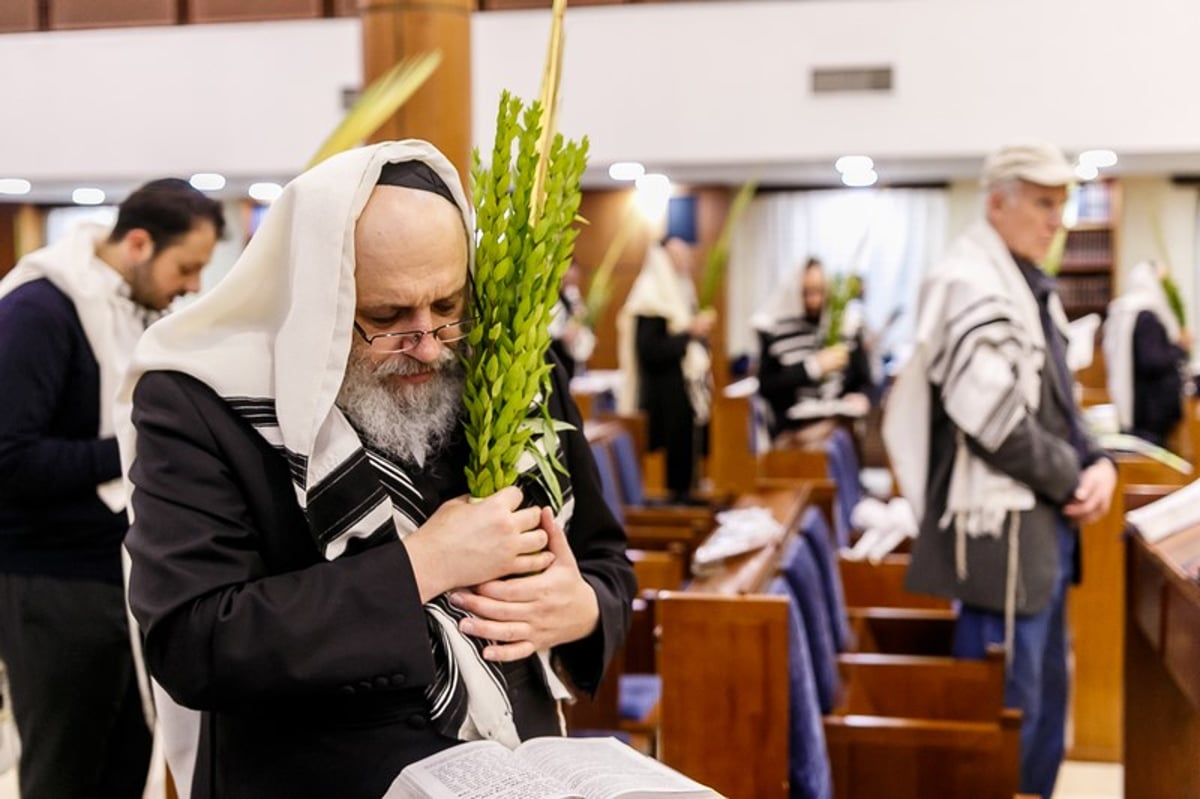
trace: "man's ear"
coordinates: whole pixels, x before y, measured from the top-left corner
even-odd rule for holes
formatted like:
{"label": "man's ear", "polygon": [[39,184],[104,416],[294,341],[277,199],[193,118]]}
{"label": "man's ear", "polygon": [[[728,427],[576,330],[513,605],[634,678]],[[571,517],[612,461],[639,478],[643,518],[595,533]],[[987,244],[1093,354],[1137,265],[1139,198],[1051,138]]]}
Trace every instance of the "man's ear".
{"label": "man's ear", "polygon": [[153,257],[155,246],[152,238],[147,230],[140,228],[133,228],[127,232],[122,240],[122,247],[132,263],[143,263]]}

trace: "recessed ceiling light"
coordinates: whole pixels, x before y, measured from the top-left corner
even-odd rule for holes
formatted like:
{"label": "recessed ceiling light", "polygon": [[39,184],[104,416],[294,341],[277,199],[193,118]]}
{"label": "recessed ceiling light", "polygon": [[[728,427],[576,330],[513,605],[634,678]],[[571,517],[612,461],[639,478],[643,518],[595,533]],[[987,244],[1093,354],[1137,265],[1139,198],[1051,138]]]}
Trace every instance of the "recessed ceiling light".
{"label": "recessed ceiling light", "polygon": [[248,192],[249,196],[255,200],[264,203],[270,203],[279,197],[283,189],[281,185],[273,182],[257,182],[250,185]]}
{"label": "recessed ceiling light", "polygon": [[82,205],[99,205],[105,203],[106,195],[104,191],[95,187],[78,187],[72,193],[72,199],[75,204]]}
{"label": "recessed ceiling light", "polygon": [[1098,168],[1108,168],[1116,165],[1118,158],[1115,152],[1109,149],[1096,149],[1080,152],[1078,159],[1079,165],[1089,165]]}
{"label": "recessed ceiling light", "polygon": [[32,186],[29,180],[18,178],[0,178],[0,194],[9,195],[21,195],[28,194],[31,190]]}
{"label": "recessed ceiling light", "polygon": [[864,173],[874,168],[874,162],[870,157],[859,155],[849,155],[838,158],[835,164],[837,171],[844,174],[853,172]]}
{"label": "recessed ceiling light", "polygon": [[611,179],[621,181],[629,181],[636,180],[645,174],[645,167],[641,163],[635,162],[615,162],[609,168],[609,175]]}
{"label": "recessed ceiling light", "polygon": [[872,169],[866,169],[857,171],[850,171],[842,173],[842,180],[843,184],[849,187],[866,187],[874,185],[878,180],[878,174]]}
{"label": "recessed ceiling light", "polygon": [[218,191],[224,188],[226,184],[226,178],[222,175],[215,173],[195,173],[189,180],[190,184],[196,189],[204,191]]}
{"label": "recessed ceiling light", "polygon": [[1095,179],[1098,175],[1099,171],[1095,165],[1084,163],[1078,163],[1075,168],[1075,173],[1078,178],[1083,181],[1089,181]]}

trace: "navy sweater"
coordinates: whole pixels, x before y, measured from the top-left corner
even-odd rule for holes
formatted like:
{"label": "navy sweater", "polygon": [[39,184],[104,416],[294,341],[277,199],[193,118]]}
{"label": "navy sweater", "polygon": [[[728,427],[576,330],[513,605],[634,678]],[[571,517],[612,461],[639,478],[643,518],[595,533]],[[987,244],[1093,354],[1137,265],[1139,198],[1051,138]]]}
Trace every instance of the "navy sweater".
{"label": "navy sweater", "polygon": [[98,484],[121,475],[116,438],[99,439],[99,369],[71,300],[46,279],[27,282],[0,300],[0,572],[30,574],[121,582],[120,546],[128,525],[124,512],[111,512],[95,494]]}

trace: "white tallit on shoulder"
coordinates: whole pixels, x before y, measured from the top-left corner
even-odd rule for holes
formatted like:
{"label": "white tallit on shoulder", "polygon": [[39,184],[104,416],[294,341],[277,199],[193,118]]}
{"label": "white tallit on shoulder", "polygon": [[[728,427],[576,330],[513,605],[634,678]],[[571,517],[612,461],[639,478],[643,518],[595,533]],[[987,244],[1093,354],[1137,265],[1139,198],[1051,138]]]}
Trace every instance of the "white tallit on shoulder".
{"label": "white tallit on shoulder", "polygon": [[[473,214],[453,165],[431,145],[420,140],[377,144],[336,155],[293,180],[273,204],[263,223],[229,274],[203,298],[154,327],[142,338],[118,401],[117,422],[126,476],[136,450],[136,432],[131,421],[132,392],[142,374],[154,370],[178,370],[204,382],[253,423],[256,430],[289,459],[298,503],[305,510],[313,536],[327,560],[342,556],[352,539],[373,539],[398,531],[402,539],[422,522],[400,507],[380,485],[369,503],[350,514],[345,507],[330,507],[339,485],[377,479],[383,469],[392,483],[405,482],[397,468],[366,451],[352,426],[335,404],[350,352],[356,302],[354,230],[385,163],[420,161],[430,167],[448,187],[469,231],[474,229]],[[444,679],[430,688],[431,714],[439,729],[452,722],[447,734],[465,739],[489,738],[513,747],[519,743],[511,706],[493,665],[482,660],[480,643],[459,633],[456,611],[442,595],[426,605],[435,647],[440,647]],[[197,749],[200,714],[173,706],[158,715],[168,761],[186,798]],[[557,700],[569,696],[543,652],[538,654],[551,692]],[[155,700],[171,702],[156,685]]]}
{"label": "white tallit on shoulder", "polygon": [[[136,343],[144,328],[159,313],[137,307],[123,291],[124,279],[96,256],[96,247],[109,236],[112,227],[84,221],[73,227],[62,240],[24,256],[0,282],[0,297],[31,281],[45,278],[71,300],[98,366],[100,407],[99,438],[114,436],[113,404]],[[101,484],[97,488],[98,497],[114,512],[124,510],[126,498],[122,481],[118,478]]]}
{"label": "white tallit on shoulder", "polygon": [[1146,260],[1134,266],[1125,280],[1126,287],[1122,295],[1110,303],[1104,329],[1103,344],[1109,394],[1116,409],[1121,429],[1127,431],[1133,427],[1133,392],[1135,376],[1133,358],[1134,333],[1138,316],[1145,311],[1151,311],[1163,326],[1170,341],[1178,343],[1181,333],[1180,324],[1171,309],[1155,264]]}
{"label": "white tallit on shoulder", "polygon": [[[937,389],[949,417],[960,431],[947,502],[938,527],[952,526],[959,534],[1000,536],[1008,514],[1031,509],[1036,504],[1032,489],[993,469],[969,451],[962,436],[970,436],[988,451],[996,449],[1027,415],[1038,411],[1046,343],[1035,299],[1012,257],[994,229],[981,220],[956,240],[942,262],[924,280],[920,294],[915,349],[890,391],[884,422],[885,442],[902,491],[920,520],[929,509],[925,508],[930,436],[930,389]],[[1059,328],[1066,329],[1065,317],[1055,295],[1050,309]],[[965,566],[960,556],[960,577]]]}
{"label": "white tallit on shoulder", "polygon": [[[668,333],[675,335],[687,332],[696,314],[696,295],[694,285],[677,271],[664,247],[656,243],[650,243],[643,265],[617,318],[618,353],[622,382],[618,399],[618,409],[625,414],[636,413],[639,401],[639,368],[636,347],[636,316],[666,318]],[[711,362],[707,348],[700,341],[690,340],[681,365],[684,379],[697,424],[703,424],[709,417],[711,399],[709,383]]]}

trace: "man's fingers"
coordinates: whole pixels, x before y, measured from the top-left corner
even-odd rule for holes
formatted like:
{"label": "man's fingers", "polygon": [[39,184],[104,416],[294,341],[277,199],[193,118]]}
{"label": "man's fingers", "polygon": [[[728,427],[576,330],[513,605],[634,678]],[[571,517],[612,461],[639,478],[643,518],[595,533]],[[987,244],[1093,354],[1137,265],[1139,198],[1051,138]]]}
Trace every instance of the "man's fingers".
{"label": "man's fingers", "polygon": [[524,659],[536,653],[536,648],[532,642],[523,641],[515,643],[499,645],[491,645],[484,648],[483,653],[483,659],[494,662],[510,662]]}
{"label": "man's fingers", "polygon": [[541,514],[541,510],[538,506],[519,510],[513,513],[513,520],[518,530],[524,532],[538,529],[540,524]]}

